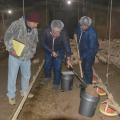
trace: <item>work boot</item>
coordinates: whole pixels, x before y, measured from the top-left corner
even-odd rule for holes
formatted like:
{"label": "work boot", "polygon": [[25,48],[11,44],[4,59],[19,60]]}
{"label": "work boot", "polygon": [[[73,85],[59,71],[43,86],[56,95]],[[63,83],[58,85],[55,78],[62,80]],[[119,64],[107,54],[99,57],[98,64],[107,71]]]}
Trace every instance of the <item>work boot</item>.
{"label": "work boot", "polygon": [[21,96],[24,97],[26,96],[28,97],[28,98],[33,98],[35,96],[31,93],[29,93],[28,96],[27,96],[27,95],[27,92],[21,92]]}
{"label": "work boot", "polygon": [[16,103],[16,102],[15,98],[8,98],[9,100],[9,104],[11,105],[15,105]]}
{"label": "work boot", "polygon": [[41,82],[40,80],[40,84],[43,85],[47,84],[51,79],[52,78],[44,78]]}

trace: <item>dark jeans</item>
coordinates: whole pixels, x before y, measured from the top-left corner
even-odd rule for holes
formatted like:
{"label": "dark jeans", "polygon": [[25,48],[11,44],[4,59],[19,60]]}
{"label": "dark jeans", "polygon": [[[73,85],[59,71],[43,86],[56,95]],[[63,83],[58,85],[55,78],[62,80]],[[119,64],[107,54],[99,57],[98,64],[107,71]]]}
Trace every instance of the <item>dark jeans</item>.
{"label": "dark jeans", "polygon": [[62,60],[60,56],[56,58],[53,58],[50,53],[46,54],[45,55],[45,59],[44,70],[45,76],[46,78],[50,78],[51,76],[51,71],[53,67],[54,77],[53,84],[56,85],[60,85],[61,79],[61,74]]}
{"label": "dark jeans", "polygon": [[93,71],[92,67],[94,63],[95,59],[95,57],[91,58],[86,58],[82,59],[82,64],[83,76],[83,80],[88,84],[92,84],[93,75]]}

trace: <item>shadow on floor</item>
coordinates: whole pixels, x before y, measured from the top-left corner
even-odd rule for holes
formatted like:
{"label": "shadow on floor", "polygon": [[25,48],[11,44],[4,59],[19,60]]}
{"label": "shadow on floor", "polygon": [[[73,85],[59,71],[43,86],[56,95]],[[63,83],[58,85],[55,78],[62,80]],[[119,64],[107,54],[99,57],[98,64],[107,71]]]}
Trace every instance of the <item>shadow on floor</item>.
{"label": "shadow on floor", "polygon": [[48,120],[77,120],[77,119],[65,118],[53,118],[51,119]]}

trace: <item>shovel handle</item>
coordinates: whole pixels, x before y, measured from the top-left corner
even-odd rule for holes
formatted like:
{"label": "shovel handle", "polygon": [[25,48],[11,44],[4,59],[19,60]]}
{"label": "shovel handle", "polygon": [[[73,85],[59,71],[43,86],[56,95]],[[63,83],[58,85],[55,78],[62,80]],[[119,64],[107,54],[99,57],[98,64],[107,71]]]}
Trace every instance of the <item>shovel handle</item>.
{"label": "shovel handle", "polygon": [[73,67],[69,67],[69,70],[72,71],[77,78],[80,82],[83,87],[86,88],[87,86],[87,84],[82,80],[82,76],[81,79],[78,74],[75,72]]}
{"label": "shovel handle", "polygon": [[83,73],[82,68],[81,61],[79,61],[80,73],[82,79],[83,77]]}
{"label": "shovel handle", "polygon": [[79,77],[77,73],[74,71],[73,72],[74,74],[80,82],[83,87],[86,88],[87,86],[87,85],[83,80],[83,79]]}
{"label": "shovel handle", "polygon": [[[74,38],[76,42],[76,45],[78,57],[80,60],[80,56],[78,55],[80,55],[79,50],[79,48],[77,40],[77,36],[78,35],[74,34]],[[79,65],[81,78],[83,78],[83,73],[81,63],[81,61],[79,61]]]}

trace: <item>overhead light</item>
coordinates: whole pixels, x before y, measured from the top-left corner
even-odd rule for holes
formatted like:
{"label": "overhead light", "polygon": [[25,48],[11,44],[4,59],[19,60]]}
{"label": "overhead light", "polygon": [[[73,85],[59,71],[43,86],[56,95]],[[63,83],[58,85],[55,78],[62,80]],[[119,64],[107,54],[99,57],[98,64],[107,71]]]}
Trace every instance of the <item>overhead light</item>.
{"label": "overhead light", "polygon": [[13,12],[13,11],[9,9],[7,12],[8,14],[12,14]]}
{"label": "overhead light", "polygon": [[67,0],[67,4],[70,5],[71,5],[72,1],[71,3],[71,0]]}

